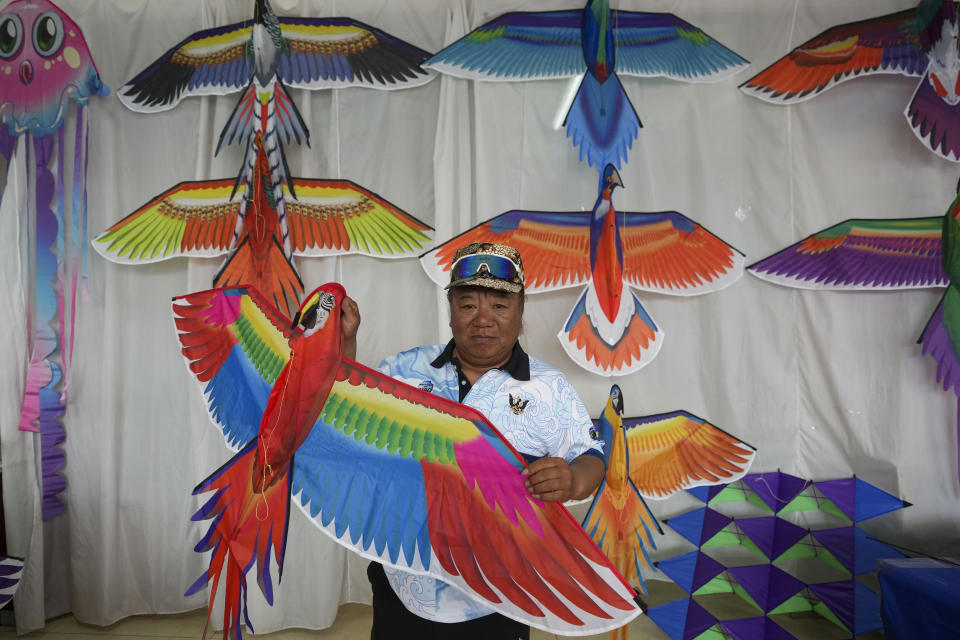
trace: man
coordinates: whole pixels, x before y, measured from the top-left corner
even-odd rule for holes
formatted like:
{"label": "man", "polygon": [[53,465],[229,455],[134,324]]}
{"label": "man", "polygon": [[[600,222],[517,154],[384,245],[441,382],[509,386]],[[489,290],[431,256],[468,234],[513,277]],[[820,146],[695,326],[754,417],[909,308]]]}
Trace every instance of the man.
{"label": "man", "polygon": [[[527,460],[526,485],[533,496],[546,502],[587,498],[599,485],[605,473],[600,446],[588,436],[591,424],[587,411],[569,381],[558,370],[526,354],[519,345],[524,299],[524,272],[519,252],[506,245],[475,243],[457,250],[451,268],[451,280],[447,288],[453,338],[448,344],[414,348],[383,360],[378,369],[409,384],[477,408]],[[371,640],[398,638],[469,640],[529,638],[529,627],[493,612],[444,582],[371,563],[367,570],[373,591],[374,620]],[[345,356],[354,357],[360,317],[356,305],[351,300],[344,305]]]}

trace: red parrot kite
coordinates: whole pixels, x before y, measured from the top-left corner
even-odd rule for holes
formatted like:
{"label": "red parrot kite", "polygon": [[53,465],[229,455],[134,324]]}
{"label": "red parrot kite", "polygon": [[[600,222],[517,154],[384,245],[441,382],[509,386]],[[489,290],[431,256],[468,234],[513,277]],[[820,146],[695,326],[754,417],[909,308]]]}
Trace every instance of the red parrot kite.
{"label": "red parrot kite", "polygon": [[173,307],[178,334],[188,366],[202,386],[210,415],[238,454],[196,488],[195,493],[215,492],[193,517],[213,520],[196,551],[213,551],[209,568],[187,591],[191,595],[213,580],[210,607],[222,579],[225,591],[224,633],[240,638],[241,615],[245,616],[246,573],[256,565],[257,582],[269,604],[273,599],[270,569],[271,552],[281,573],[291,498],[317,526],[338,542],[364,556],[409,571],[435,576],[503,614],[550,632],[584,635],[622,626],[641,612],[634,601],[636,595],[562,505],[535,500],[524,487],[523,459],[482,415],[473,409],[420,390],[342,357],[340,306],[345,294],[341,285],[332,282],[309,294],[292,322],[255,291],[244,287],[215,289],[176,298]]}

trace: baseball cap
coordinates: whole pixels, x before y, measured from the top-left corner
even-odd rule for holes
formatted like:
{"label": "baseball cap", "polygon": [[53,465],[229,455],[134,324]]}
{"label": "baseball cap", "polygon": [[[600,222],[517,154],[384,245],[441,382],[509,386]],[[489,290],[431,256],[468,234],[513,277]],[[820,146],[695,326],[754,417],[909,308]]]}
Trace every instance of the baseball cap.
{"label": "baseball cap", "polygon": [[515,293],[524,291],[524,274],[522,262],[519,252],[514,248],[507,245],[491,243],[472,243],[461,248],[455,253],[450,270],[450,282],[445,289],[460,286],[478,286]]}

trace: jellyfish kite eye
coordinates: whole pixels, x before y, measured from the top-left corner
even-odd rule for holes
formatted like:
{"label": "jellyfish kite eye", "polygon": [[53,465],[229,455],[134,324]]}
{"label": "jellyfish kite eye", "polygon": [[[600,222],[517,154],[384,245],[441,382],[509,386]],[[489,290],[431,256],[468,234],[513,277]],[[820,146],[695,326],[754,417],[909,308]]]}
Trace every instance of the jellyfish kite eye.
{"label": "jellyfish kite eye", "polygon": [[11,14],[0,15],[0,59],[7,59],[11,58],[18,53],[21,47],[23,39],[23,28],[21,20],[17,15]]}
{"label": "jellyfish kite eye", "polygon": [[34,25],[33,36],[33,45],[37,53],[44,57],[52,57],[58,53],[64,40],[64,29],[62,20],[56,12],[49,11],[42,14],[36,21]]}

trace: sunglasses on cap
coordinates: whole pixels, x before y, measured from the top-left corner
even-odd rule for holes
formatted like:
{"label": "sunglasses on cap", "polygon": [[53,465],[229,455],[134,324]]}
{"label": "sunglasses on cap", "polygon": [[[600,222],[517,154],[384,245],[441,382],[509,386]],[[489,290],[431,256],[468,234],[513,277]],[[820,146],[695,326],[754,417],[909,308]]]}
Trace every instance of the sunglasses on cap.
{"label": "sunglasses on cap", "polygon": [[451,281],[459,280],[486,273],[493,277],[504,280],[511,281],[520,277],[516,264],[507,257],[493,254],[472,254],[459,259],[451,266]]}

